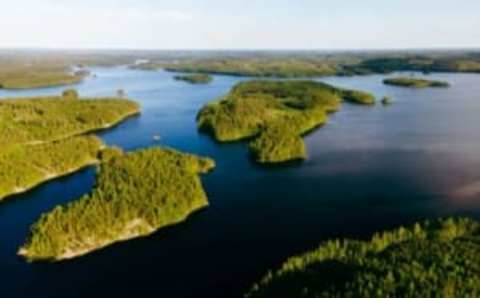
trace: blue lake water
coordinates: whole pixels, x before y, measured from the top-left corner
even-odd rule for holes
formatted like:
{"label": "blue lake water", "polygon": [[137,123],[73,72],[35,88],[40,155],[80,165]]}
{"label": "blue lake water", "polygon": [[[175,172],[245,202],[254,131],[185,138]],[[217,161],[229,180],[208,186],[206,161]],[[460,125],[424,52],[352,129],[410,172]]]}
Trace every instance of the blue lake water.
{"label": "blue lake water", "polygon": [[[303,163],[270,167],[259,166],[251,161],[245,143],[220,144],[196,130],[195,116],[203,104],[225,93],[242,78],[217,76],[211,85],[193,85],[175,81],[172,73],[131,70],[120,68],[92,68],[97,76],[75,86],[83,96],[113,96],[120,87],[142,105],[142,116],[130,119],[113,129],[99,134],[105,142],[129,150],[161,145],[215,158],[217,169],[202,179],[211,203],[210,207],[192,216],[186,223],[160,231],[151,236],[117,244],[78,259],[57,263],[28,263],[16,255],[16,251],[28,235],[30,225],[44,212],[89,192],[94,184],[95,169],[91,168],[45,184],[25,194],[10,198],[0,205],[0,297],[191,297],[232,298],[239,297],[270,268],[276,268],[287,257],[315,247],[322,241],[334,237],[369,238],[373,232],[424,219],[453,215],[471,216],[480,220],[480,74],[432,74],[429,78],[449,81],[453,87],[446,89],[409,89],[382,85],[383,75],[319,79],[330,84],[370,91],[380,98],[385,95],[391,96],[396,103],[387,107],[379,105],[372,107],[344,104],[340,111],[332,115],[327,125],[306,136],[309,158]],[[65,88],[48,88],[39,90],[10,91],[0,90],[0,97],[9,97],[58,94]],[[152,135],[161,135],[161,142],[154,142]]]}

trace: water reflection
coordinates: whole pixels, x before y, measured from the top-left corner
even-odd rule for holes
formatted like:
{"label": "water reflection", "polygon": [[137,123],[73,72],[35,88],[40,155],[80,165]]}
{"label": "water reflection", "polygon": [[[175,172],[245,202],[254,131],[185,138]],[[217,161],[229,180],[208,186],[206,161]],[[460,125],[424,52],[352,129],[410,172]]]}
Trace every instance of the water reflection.
{"label": "water reflection", "polygon": [[[142,104],[143,116],[131,119],[115,128],[99,134],[108,144],[117,145],[129,150],[160,144],[215,158],[218,168],[203,179],[211,204],[209,208],[195,215],[186,223],[141,239],[116,245],[76,260],[57,264],[28,264],[14,254],[27,235],[29,226],[41,213],[90,191],[94,180],[94,169],[89,169],[44,185],[0,206],[0,277],[4,281],[0,297],[68,297],[107,296],[125,297],[157,294],[167,297],[241,297],[241,293],[270,268],[277,265],[287,256],[312,248],[327,238],[344,236],[366,238],[376,231],[426,218],[451,215],[468,215],[480,218],[480,200],[478,196],[480,176],[479,100],[480,76],[465,74],[436,74],[429,77],[451,82],[452,88],[439,90],[430,89],[414,90],[382,85],[383,75],[345,78],[324,78],[320,80],[341,86],[372,91],[379,98],[387,94],[396,102],[390,106],[367,107],[345,104],[324,127],[306,136],[309,158],[306,162],[270,167],[260,166],[252,162],[244,143],[219,144],[196,130],[195,118],[197,111],[204,103],[225,93],[242,78],[216,76],[213,84],[206,86],[190,85],[172,80],[171,73],[128,70],[124,68],[94,68],[98,79],[89,79],[76,87],[83,96],[111,96],[120,88]],[[38,90],[0,91],[0,97],[45,94],[59,94],[63,87]],[[153,140],[152,135],[161,135],[161,141]]]}

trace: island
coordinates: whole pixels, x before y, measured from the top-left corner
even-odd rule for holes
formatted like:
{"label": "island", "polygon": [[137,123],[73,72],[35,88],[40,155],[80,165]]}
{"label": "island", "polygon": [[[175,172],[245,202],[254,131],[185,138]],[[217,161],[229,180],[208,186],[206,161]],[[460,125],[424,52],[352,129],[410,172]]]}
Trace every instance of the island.
{"label": "island", "polygon": [[450,86],[448,82],[432,80],[428,80],[415,78],[401,77],[396,77],[394,78],[390,78],[383,80],[383,83],[387,85],[399,86],[400,87],[419,88],[438,87],[443,88],[448,87]]}
{"label": "island", "polygon": [[172,62],[158,62],[152,61],[148,63],[132,66],[132,68],[138,69],[149,70],[164,69],[171,72],[217,74],[235,76],[267,77],[284,78],[314,77],[332,75],[336,74],[338,70],[336,63],[330,61],[299,58],[278,58],[264,57],[260,58],[254,57],[230,57],[223,59],[188,59]]}
{"label": "island", "polygon": [[261,163],[275,163],[302,159],[306,159],[306,150],[302,135],[325,123],[329,114],[337,110],[343,100],[358,104],[371,105],[375,103],[374,96],[365,92],[338,88],[322,83],[310,81],[267,81],[257,80],[239,83],[225,96],[219,100],[209,103],[201,109],[197,117],[197,122],[199,129],[213,135],[216,140],[223,142],[250,139],[249,147],[256,160]]}
{"label": "island", "polygon": [[313,298],[320,297],[476,297],[480,290],[480,223],[469,219],[442,219],[418,223],[408,228],[400,228],[396,230],[375,235],[369,242],[348,239],[328,241],[315,250],[288,259],[279,270],[267,274],[259,283],[255,284],[246,296],[248,298],[297,297]]}
{"label": "island", "polygon": [[360,63],[345,65],[344,69],[353,73],[389,73],[397,71],[418,71],[427,74],[434,72],[449,72],[472,73],[480,73],[480,61],[479,57],[468,53],[451,53],[440,55],[431,53],[425,53],[421,54],[417,53],[409,54],[393,54],[394,57],[386,54],[380,54],[379,57],[361,59]]}
{"label": "island", "polygon": [[207,206],[208,201],[200,180],[199,173],[206,173],[214,168],[215,164],[212,159],[200,157],[166,148],[155,147],[125,154],[119,148],[109,148],[101,154],[102,162],[99,167],[95,189],[91,193],[63,206],[59,206],[42,216],[32,227],[31,236],[19,250],[18,254],[31,261],[47,260],[58,261],[78,257],[120,241],[148,235],[161,228],[182,222],[192,213]]}
{"label": "island", "polygon": [[213,77],[207,74],[190,74],[188,75],[179,75],[174,77],[175,80],[182,81],[193,84],[207,84],[212,82],[213,81]]}
{"label": "island", "polygon": [[95,137],[82,135],[98,130],[109,128],[140,112],[139,105],[133,101],[113,98],[101,99],[75,99],[76,93],[70,90],[57,97],[6,99],[0,101],[0,201],[11,195],[26,191],[44,182],[70,173],[97,162],[97,154],[104,145],[99,139]]}
{"label": "island", "polygon": [[392,98],[388,96],[384,96],[381,101],[381,102],[383,106],[387,106],[393,104],[393,102]]}

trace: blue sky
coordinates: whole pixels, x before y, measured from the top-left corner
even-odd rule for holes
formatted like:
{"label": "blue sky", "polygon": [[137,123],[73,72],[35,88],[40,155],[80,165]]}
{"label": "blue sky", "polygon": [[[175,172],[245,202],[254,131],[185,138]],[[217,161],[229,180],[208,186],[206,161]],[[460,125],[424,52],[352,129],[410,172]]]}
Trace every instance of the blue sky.
{"label": "blue sky", "polygon": [[480,47],[480,0],[415,0],[338,0],[334,1],[312,0],[259,0],[255,1],[185,0],[166,1],[160,0],[80,0],[14,0],[4,2],[0,11],[0,47],[95,48],[189,49],[345,49],[416,48],[443,48]]}

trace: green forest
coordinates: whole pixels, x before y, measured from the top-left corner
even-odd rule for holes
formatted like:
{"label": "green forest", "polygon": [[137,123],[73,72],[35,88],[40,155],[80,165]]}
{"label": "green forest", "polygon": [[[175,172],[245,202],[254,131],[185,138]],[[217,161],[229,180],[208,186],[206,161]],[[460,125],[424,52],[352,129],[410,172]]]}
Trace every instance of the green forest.
{"label": "green forest", "polygon": [[[39,51],[34,53],[26,51],[17,51],[2,54],[0,58],[0,88],[39,88],[78,83],[88,74],[83,71],[85,66],[104,66],[127,65],[134,69],[149,70],[164,69],[168,71],[256,77],[303,78],[337,75],[346,76],[399,71],[445,72],[480,72],[480,56],[474,52],[458,50],[459,51],[424,51],[410,52],[400,51],[344,52],[289,51],[283,52],[273,51],[237,52],[233,51],[201,52],[196,53],[190,51],[175,53],[160,51],[128,51],[60,52],[51,53]],[[77,72],[73,71],[72,66],[78,66],[81,70]],[[137,59],[147,61],[143,63],[134,63]]]}
{"label": "green forest", "polygon": [[0,65],[0,89],[24,89],[39,88],[59,86],[78,83],[83,80],[85,76],[85,72],[72,72],[69,67],[61,65],[20,65],[15,64],[11,66],[6,66]]}
{"label": "green forest", "polygon": [[248,55],[234,54],[230,53],[227,55],[215,57],[194,57],[186,56],[179,60],[169,61],[165,59],[153,59],[147,63],[131,66],[136,69],[150,70],[163,69],[174,72],[183,72],[255,77],[294,78],[305,78],[337,75],[342,76],[363,75],[377,73],[390,73],[396,71],[419,71],[427,73],[434,72],[465,72],[476,73],[480,72],[480,60],[478,56],[470,53],[437,53],[427,53],[382,52],[376,53],[332,53],[328,54],[312,53],[260,53]]}
{"label": "green forest", "polygon": [[449,87],[449,83],[448,82],[433,80],[428,80],[415,78],[401,77],[397,77],[393,78],[384,79],[383,84],[390,85],[403,87],[416,88],[440,87],[442,88],[447,87]]}
{"label": "green forest", "polygon": [[436,72],[465,72],[476,73],[480,72],[480,59],[475,54],[459,54],[455,53],[447,54],[437,54],[419,54],[403,55],[397,54],[391,57],[385,55],[373,58],[363,60],[359,63],[345,67],[345,69],[357,74],[368,73],[390,73],[396,71],[420,71],[425,73]]}
{"label": "green forest", "polygon": [[32,145],[14,145],[5,147],[0,150],[0,201],[9,195],[22,192],[32,188],[41,183],[72,172],[97,162],[97,155],[103,144],[99,139],[93,136],[78,136],[54,142],[49,142]]}
{"label": "green forest", "polygon": [[290,59],[286,58],[282,59],[254,58],[228,58],[230,59],[189,60],[184,60],[179,63],[150,63],[136,66],[136,68],[151,70],[152,69],[164,68],[168,71],[177,72],[203,73],[210,74],[219,74],[235,76],[270,77],[284,78],[305,77],[332,75],[336,74],[336,68],[334,64],[327,61],[318,61],[306,59]]}
{"label": "green forest", "polygon": [[237,84],[224,98],[207,104],[199,113],[197,120],[199,129],[209,132],[218,140],[224,142],[252,138],[249,147],[256,160],[261,163],[273,163],[306,158],[306,150],[302,135],[327,122],[328,114],[337,110],[343,100],[360,104],[371,105],[375,103],[375,98],[370,94],[361,91],[345,90],[321,83],[306,81],[250,81]]}
{"label": "green forest", "polygon": [[0,89],[31,89],[61,86],[80,83],[87,77],[90,76],[90,71],[85,68],[89,66],[107,66],[124,65],[130,63],[133,58],[131,53],[123,52],[110,53],[101,51],[100,52],[84,51],[32,51],[25,49],[17,49],[13,50],[6,50],[0,51]]}
{"label": "green forest", "polygon": [[68,97],[47,97],[43,98],[25,98],[0,100],[0,147],[13,144],[30,143],[35,143],[56,140],[92,131],[109,127],[121,121],[127,117],[139,113],[140,109],[138,104],[132,101],[121,99],[86,99],[72,100]]}
{"label": "green forest", "polygon": [[195,84],[207,84],[212,82],[213,81],[213,77],[207,74],[190,74],[188,75],[178,75],[174,77],[174,79],[180,81],[184,81],[188,83]]}
{"label": "green forest", "polygon": [[347,239],[328,241],[313,251],[291,258],[284,263],[280,270],[268,273],[260,283],[254,285],[246,297],[250,298],[273,297],[303,297],[307,298],[326,297],[379,297],[479,297],[480,293],[480,223],[469,219],[454,219],[450,218],[419,223],[407,228],[401,227],[396,230],[375,235],[369,242]]}
{"label": "green forest", "polygon": [[76,257],[117,242],[149,234],[160,228],[184,221],[191,213],[208,205],[207,197],[202,187],[199,174],[206,173],[215,167],[214,160],[180,152],[170,149],[157,147],[124,154],[120,149],[108,149],[102,153],[102,161],[97,176],[96,186],[91,193],[64,206],[58,206],[53,210],[45,214],[32,226],[31,236],[23,247],[19,250],[19,254],[30,260],[60,260]]}
{"label": "green forest", "polygon": [[74,137],[76,136],[115,125],[131,115],[139,113],[139,105],[132,101],[117,99],[78,99],[78,94],[75,90],[69,89],[60,97],[6,99],[0,101],[0,201],[9,195],[23,192],[43,182],[69,173],[96,162],[98,152],[103,145],[101,141],[94,137]]}

